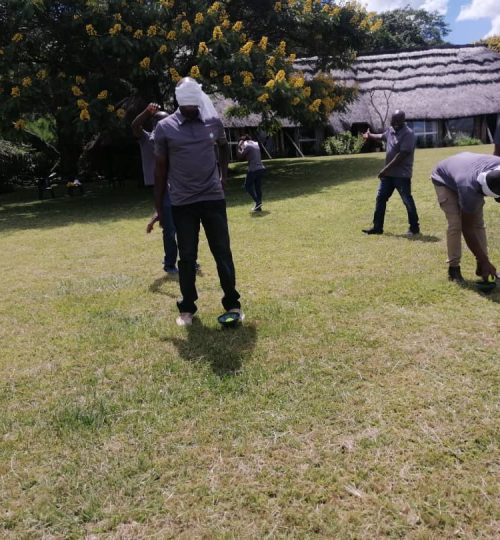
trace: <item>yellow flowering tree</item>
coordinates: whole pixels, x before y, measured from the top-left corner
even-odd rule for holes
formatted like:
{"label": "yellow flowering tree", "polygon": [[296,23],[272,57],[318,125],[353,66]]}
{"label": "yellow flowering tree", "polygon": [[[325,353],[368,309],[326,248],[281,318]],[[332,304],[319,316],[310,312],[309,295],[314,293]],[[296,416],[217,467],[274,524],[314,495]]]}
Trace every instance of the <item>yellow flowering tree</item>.
{"label": "yellow flowering tree", "polygon": [[27,121],[42,115],[54,118],[63,169],[73,167],[83,144],[96,132],[124,129],[141,106],[152,100],[173,106],[172,99],[175,85],[182,76],[191,75],[202,83],[206,91],[233,98],[236,104],[233,114],[261,113],[267,126],[276,126],[277,118],[288,117],[303,123],[323,122],[333,110],[340,109],[352,98],[352,92],[338,86],[328,74],[325,51],[306,73],[293,66],[297,55],[308,52],[301,43],[302,32],[315,27],[310,53],[317,47],[327,49],[322,40],[327,31],[335,29],[337,44],[331,51],[337,65],[346,65],[354,58],[355,42],[361,43],[374,23],[374,18],[355,2],[334,3],[303,0],[277,2],[238,2],[231,0],[70,0],[57,2],[9,0],[5,17],[0,17],[0,112],[11,132],[19,135]]}

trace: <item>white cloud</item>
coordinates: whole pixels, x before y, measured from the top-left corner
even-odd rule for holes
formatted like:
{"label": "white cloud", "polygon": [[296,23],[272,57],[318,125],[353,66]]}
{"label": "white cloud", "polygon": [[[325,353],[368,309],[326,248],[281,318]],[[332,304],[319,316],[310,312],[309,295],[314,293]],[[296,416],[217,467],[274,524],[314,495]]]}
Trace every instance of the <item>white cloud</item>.
{"label": "white cloud", "polygon": [[462,6],[456,21],[474,20],[487,18],[491,20],[492,27],[485,37],[491,36],[496,34],[500,34],[500,23],[499,0],[473,0],[467,5]]}
{"label": "white cloud", "polygon": [[437,11],[443,15],[447,12],[448,0],[365,0],[361,0],[367,7],[371,11],[381,12],[405,7],[408,5],[413,8],[418,9],[424,9],[428,11]]}

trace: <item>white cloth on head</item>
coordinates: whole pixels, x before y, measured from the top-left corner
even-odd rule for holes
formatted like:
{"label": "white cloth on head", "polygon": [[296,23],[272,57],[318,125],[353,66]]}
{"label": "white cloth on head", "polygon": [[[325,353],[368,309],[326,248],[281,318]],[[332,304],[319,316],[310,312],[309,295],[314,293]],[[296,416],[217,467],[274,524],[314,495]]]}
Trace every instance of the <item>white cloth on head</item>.
{"label": "white cloth on head", "polygon": [[[492,171],[488,171],[486,172],[480,173],[477,178],[477,180],[480,184],[483,192],[486,196],[490,196],[495,198],[499,198],[500,194],[494,193],[488,186],[486,177],[489,172],[491,172]],[[492,170],[500,170],[500,167],[496,167],[496,168]]]}
{"label": "white cloth on head", "polygon": [[199,114],[202,120],[205,121],[212,118],[219,118],[218,114],[210,98],[202,89],[202,85],[191,79],[186,79],[177,86],[175,90],[176,98],[179,106],[197,106],[199,109]]}

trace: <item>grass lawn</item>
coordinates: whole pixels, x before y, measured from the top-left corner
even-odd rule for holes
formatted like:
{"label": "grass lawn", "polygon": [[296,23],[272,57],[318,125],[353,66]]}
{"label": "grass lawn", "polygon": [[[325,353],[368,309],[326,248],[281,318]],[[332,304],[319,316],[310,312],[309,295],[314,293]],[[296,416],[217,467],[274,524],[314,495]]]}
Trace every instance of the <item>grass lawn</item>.
{"label": "grass lawn", "polygon": [[[222,312],[216,269],[202,235],[199,322],[188,330],[174,325],[178,283],[163,274],[161,233],[144,234],[152,206],[151,194],[132,185],[117,189],[91,187],[86,196],[37,201],[34,193],[9,194],[0,198],[0,537],[5,539],[280,538],[494,538],[499,533],[498,490],[499,290],[486,297],[473,288],[475,262],[465,249],[461,269],[471,284],[463,289],[446,281],[445,220],[428,177],[434,163],[461,149],[417,150],[413,187],[424,236],[410,240],[401,236],[407,229],[405,210],[397,194],[390,200],[384,236],[369,237],[360,233],[371,221],[382,154],[272,161],[268,168],[263,215],[250,215],[251,201],[240,188],[245,166],[236,165],[228,194],[228,210],[238,285],[247,319],[240,330],[220,330],[215,317]],[[500,267],[500,206],[488,199],[485,209],[492,260]],[[491,145],[472,149],[491,154]]]}

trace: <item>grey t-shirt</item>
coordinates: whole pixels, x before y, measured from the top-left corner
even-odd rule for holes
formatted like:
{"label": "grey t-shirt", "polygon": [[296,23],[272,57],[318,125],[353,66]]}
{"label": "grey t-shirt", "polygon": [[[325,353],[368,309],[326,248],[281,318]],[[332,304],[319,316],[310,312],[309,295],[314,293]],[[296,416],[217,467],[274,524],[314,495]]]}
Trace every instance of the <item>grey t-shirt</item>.
{"label": "grey t-shirt", "polygon": [[248,171],[251,172],[259,170],[266,169],[265,168],[262,162],[261,154],[258,142],[254,141],[245,141],[243,148],[242,157],[248,161]]}
{"label": "grey t-shirt", "polygon": [[177,206],[203,201],[224,199],[224,194],[220,178],[215,148],[217,141],[226,141],[224,129],[219,118],[187,120],[178,110],[157,124],[154,134],[155,150],[156,155],[168,155],[168,187],[172,205]]}
{"label": "grey t-shirt", "polygon": [[432,182],[436,185],[443,185],[457,193],[460,207],[465,213],[476,213],[484,204],[484,195],[481,186],[477,180],[478,174],[494,169],[500,165],[500,157],[491,155],[479,154],[468,152],[462,152],[439,162],[431,174]]}
{"label": "grey t-shirt", "polygon": [[147,186],[154,186],[154,169],[155,165],[154,144],[154,140],[152,134],[144,130],[142,130],[141,136],[137,139],[140,147],[144,184]]}
{"label": "grey t-shirt", "polygon": [[398,164],[390,168],[385,176],[389,177],[412,178],[412,173],[415,147],[416,143],[416,138],[412,130],[405,124],[400,130],[396,131],[391,127],[385,131],[382,138],[386,141],[386,156],[385,163],[386,165],[393,160],[396,155],[400,152],[407,152],[405,158]]}

